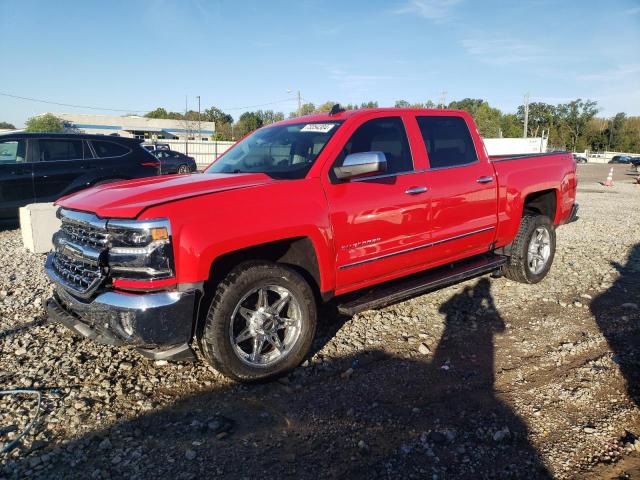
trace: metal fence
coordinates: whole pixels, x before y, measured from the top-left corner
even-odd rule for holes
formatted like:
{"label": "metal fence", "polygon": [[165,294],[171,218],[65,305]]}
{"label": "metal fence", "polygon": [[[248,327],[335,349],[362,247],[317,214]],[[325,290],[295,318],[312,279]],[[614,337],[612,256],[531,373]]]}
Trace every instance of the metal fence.
{"label": "metal fence", "polygon": [[167,140],[161,140],[157,143],[169,144],[171,149],[188,155],[194,158],[199,170],[206,167],[232,146],[236,142],[228,141],[195,141]]}

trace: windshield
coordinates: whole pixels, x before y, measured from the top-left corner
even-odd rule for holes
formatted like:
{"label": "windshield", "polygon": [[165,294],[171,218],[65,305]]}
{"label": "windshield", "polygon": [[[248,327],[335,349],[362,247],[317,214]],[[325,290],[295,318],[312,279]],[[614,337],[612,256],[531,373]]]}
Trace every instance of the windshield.
{"label": "windshield", "polygon": [[217,160],[207,169],[205,173],[264,173],[276,178],[299,179],[305,176],[326,144],[338,128],[341,122],[323,122],[321,123],[299,123],[269,127],[256,131],[241,141]]}

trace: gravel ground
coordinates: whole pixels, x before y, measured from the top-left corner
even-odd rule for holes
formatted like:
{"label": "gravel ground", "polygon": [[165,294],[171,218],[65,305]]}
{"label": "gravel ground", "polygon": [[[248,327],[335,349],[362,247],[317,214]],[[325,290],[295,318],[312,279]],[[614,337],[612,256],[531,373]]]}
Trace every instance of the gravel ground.
{"label": "gravel ground", "polygon": [[[580,221],[558,229],[558,249],[552,271],[543,283],[530,287],[486,276],[380,310],[343,318],[325,312],[312,359],[279,382],[249,386],[233,384],[203,364],[152,362],[129,350],[104,347],[72,336],[62,326],[47,323],[42,305],[51,291],[42,269],[43,257],[24,252],[17,229],[0,233],[0,386],[5,389],[34,388],[42,392],[42,411],[31,433],[9,454],[0,455],[0,478],[196,478],[205,477],[344,478],[640,478],[640,355],[637,348],[640,337],[640,189],[622,166],[616,168],[614,188],[601,187],[609,167],[605,165],[580,165]],[[37,403],[30,397],[0,397],[0,444],[11,441],[34,416]]]}

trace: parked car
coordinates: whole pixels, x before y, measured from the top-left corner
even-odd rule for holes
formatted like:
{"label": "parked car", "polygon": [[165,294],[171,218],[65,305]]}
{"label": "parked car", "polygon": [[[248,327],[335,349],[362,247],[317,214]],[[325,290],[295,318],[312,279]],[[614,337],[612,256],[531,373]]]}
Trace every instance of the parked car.
{"label": "parked car", "polygon": [[156,150],[152,152],[156,158],[160,159],[160,169],[162,174],[178,173],[182,174],[194,172],[198,169],[194,158],[172,150]]}
{"label": "parked car", "polygon": [[139,140],[122,137],[76,134],[20,133],[0,134],[0,220],[17,219],[19,207],[36,202],[50,202],[69,194],[91,186],[121,180],[154,176],[159,174],[160,161],[141,147]]}
{"label": "parked car", "polygon": [[613,157],[612,158],[608,163],[613,164],[629,164],[631,160],[631,156],[621,155],[617,155]]}
{"label": "parked car", "polygon": [[637,167],[640,166],[640,157],[631,157],[630,162],[633,165]]}
{"label": "parked car", "polygon": [[151,152],[153,152],[157,150],[170,150],[170,145],[165,143],[156,143],[152,144],[142,144],[142,147],[147,150]]}
{"label": "parked car", "polygon": [[371,109],[346,112],[334,106],[333,112],[282,121],[254,131],[217,159],[202,175],[160,177],[125,189],[107,185],[59,200],[62,227],[54,238],[55,251],[48,256],[45,269],[56,288],[47,303],[48,316],[90,339],[112,345],[131,345],[150,358],[172,360],[195,360],[192,345],[198,344],[205,359],[225,375],[244,382],[274,377],[295,368],[306,357],[314,340],[319,304],[331,301],[345,316],[380,307],[498,269],[509,279],[529,285],[543,280],[551,268],[556,248],[556,227],[576,219],[576,165],[570,153],[538,154],[490,160],[471,116],[463,111],[412,109]]}
{"label": "parked car", "polygon": [[572,154],[574,159],[576,163],[588,163],[588,160],[585,156],[577,154],[573,153],[575,154]]}

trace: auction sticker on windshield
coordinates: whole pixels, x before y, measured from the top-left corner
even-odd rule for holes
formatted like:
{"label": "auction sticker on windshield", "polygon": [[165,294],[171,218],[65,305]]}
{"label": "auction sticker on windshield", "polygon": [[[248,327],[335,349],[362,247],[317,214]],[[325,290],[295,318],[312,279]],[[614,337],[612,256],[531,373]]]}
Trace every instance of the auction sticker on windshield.
{"label": "auction sticker on windshield", "polygon": [[321,123],[315,123],[313,124],[307,124],[299,131],[304,132],[328,133],[336,124],[329,123],[325,124]]}

